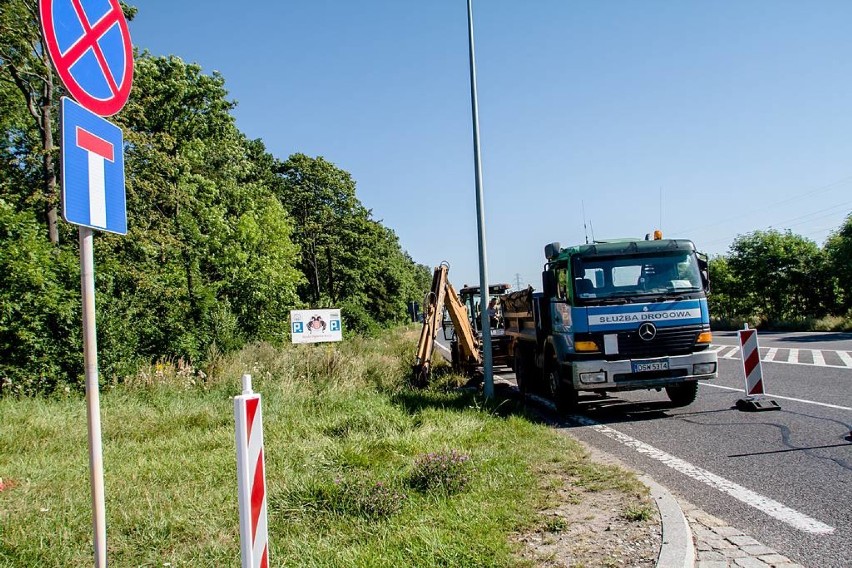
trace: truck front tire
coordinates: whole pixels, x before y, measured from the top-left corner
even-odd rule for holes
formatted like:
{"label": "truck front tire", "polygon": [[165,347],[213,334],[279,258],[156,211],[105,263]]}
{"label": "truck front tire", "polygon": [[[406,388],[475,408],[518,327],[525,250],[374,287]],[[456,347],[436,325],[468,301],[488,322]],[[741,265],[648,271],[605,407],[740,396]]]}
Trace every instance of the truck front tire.
{"label": "truck front tire", "polygon": [[674,407],[681,407],[686,406],[694,402],[697,396],[698,385],[698,381],[689,381],[665,387],[666,392]]}
{"label": "truck front tire", "polygon": [[548,382],[551,398],[556,407],[557,413],[564,414],[577,410],[578,402],[578,394],[572,385],[567,384],[562,378],[562,374],[556,361],[552,361],[548,368]]}

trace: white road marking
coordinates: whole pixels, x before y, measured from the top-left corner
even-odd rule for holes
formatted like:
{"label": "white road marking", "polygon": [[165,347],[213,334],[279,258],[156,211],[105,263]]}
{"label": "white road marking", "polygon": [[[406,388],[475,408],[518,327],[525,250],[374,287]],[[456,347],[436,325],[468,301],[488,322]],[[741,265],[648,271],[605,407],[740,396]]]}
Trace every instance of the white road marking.
{"label": "white road marking", "polygon": [[787,362],[793,364],[797,364],[799,361],[799,350],[794,348],[790,348],[789,350],[789,354]]}
{"label": "white road marking", "polygon": [[[825,403],[777,395],[767,393],[765,396],[768,397],[816,405],[839,410],[852,411],[852,407],[847,407]],[[705,382],[700,382],[701,385],[721,389],[742,392],[744,396],[746,391],[742,388],[736,388],[713,384]]]}
{"label": "white road marking", "polygon": [[443,345],[436,341],[434,344],[439,348],[444,351],[448,354],[451,354],[451,350]]}
{"label": "white road marking", "polygon": [[[824,367],[829,368],[847,369],[852,367],[852,357],[848,352],[836,350],[826,350],[830,352],[836,353],[843,363],[842,365],[827,364],[822,350],[803,350],[810,352],[813,359],[812,363],[800,361],[800,356],[801,349],[789,349],[788,360],[776,360],[779,349],[788,349],[786,348],[768,348],[767,354],[760,359],[764,362],[780,364],[787,364]],[[739,347],[728,345],[713,345],[711,351],[716,352],[718,357],[724,359],[729,359],[740,360],[740,354]],[[733,349],[722,356],[722,353],[728,348]]]}
{"label": "white road marking", "polygon": [[693,479],[706,484],[770,516],[804,532],[815,534],[829,534],[835,532],[834,528],[762,495],[640,441],[609,427],[582,416],[573,415],[573,420],[660,462]]}
{"label": "white road marking", "polygon": [[724,345],[712,345],[710,349],[707,351],[712,352],[717,353],[726,348],[728,346]]}

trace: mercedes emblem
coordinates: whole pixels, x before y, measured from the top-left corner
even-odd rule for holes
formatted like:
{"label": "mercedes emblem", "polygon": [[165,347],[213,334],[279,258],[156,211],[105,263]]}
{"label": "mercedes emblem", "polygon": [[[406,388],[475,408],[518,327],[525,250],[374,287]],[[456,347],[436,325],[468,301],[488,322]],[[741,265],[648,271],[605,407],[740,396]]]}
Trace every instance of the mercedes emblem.
{"label": "mercedes emblem", "polygon": [[650,341],[654,339],[656,335],[657,330],[653,323],[647,322],[639,326],[638,334],[641,339],[645,341]]}

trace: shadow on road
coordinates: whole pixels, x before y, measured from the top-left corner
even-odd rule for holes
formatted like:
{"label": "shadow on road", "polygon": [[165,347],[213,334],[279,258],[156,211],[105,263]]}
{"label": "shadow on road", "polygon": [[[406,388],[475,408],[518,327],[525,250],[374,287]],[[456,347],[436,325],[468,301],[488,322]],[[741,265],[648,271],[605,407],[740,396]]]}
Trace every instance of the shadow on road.
{"label": "shadow on road", "polygon": [[834,332],[826,332],[816,335],[810,334],[812,335],[785,336],[783,340],[787,341],[801,343],[832,342],[830,341],[848,341],[852,340],[852,334],[848,333]]}

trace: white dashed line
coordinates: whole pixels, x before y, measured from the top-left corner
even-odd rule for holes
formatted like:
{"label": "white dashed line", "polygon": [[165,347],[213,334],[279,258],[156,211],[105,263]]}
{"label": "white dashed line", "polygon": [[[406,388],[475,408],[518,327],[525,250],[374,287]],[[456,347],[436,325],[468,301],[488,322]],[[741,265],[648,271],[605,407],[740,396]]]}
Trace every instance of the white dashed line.
{"label": "white dashed line", "polygon": [[693,479],[706,484],[756,509],[801,531],[814,534],[829,534],[835,532],[834,528],[762,495],[640,441],[609,427],[582,416],[573,415],[573,420],[647,456],[660,462]]}
{"label": "white dashed line", "polygon": [[[852,408],[842,406],[802,399],[787,397],[768,393],[764,396],[771,398],[774,398],[791,401],[804,403],[821,406],[829,408],[847,411],[852,411]],[[742,392],[745,396],[745,392],[743,388],[736,388],[713,384],[705,382],[700,382],[701,385],[720,389]]]}

